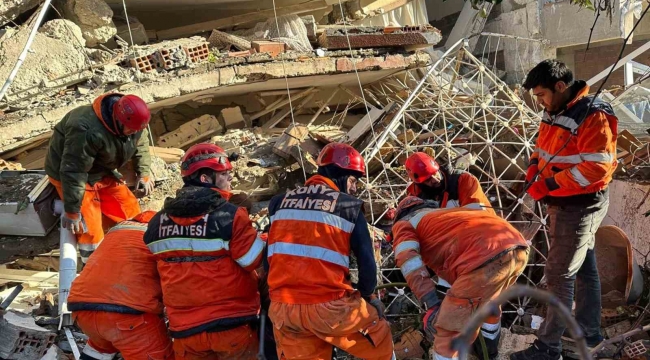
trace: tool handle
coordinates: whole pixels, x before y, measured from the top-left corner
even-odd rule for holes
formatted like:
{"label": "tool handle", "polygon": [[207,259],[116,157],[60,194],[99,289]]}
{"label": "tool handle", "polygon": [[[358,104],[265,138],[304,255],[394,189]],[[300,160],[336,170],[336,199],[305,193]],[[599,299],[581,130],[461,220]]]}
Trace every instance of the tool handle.
{"label": "tool handle", "polygon": [[264,351],[265,340],[266,314],[266,310],[262,310],[260,316],[260,340],[259,351],[257,357],[258,360],[266,360],[265,354]]}
{"label": "tool handle", "polygon": [[4,310],[8,308],[9,306],[17,296],[23,289],[23,285],[18,285],[11,293],[0,305],[0,309]]}

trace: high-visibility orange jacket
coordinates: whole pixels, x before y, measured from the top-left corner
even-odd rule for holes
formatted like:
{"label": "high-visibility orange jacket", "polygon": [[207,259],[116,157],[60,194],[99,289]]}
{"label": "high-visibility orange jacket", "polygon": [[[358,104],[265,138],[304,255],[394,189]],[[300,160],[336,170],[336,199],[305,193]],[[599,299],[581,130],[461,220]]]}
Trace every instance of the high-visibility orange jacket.
{"label": "high-visibility orange jacket", "polygon": [[[343,297],[346,293],[354,291],[349,280],[349,253],[356,248],[371,249],[356,255],[359,259],[359,290],[362,296],[370,296],[376,283],[375,265],[371,250],[372,244],[367,225],[361,213],[362,201],[339,191],[338,187],[328,178],[317,175],[310,178],[304,186],[272,198],[269,208],[269,212],[271,223],[268,238],[268,261],[269,265],[268,280],[269,292],[271,301],[292,304],[312,304],[328,302]],[[367,239],[363,242],[368,246],[350,244],[353,233],[355,240]]]}
{"label": "high-visibility orange jacket", "polygon": [[88,260],[81,274],[73,281],[68,300],[68,308],[73,311],[90,310],[137,314],[142,313],[162,314],[163,308],[160,281],[156,267],[156,260],[143,242],[143,237],[148,225],[137,221],[124,221],[115,226],[106,234],[103,242]]}
{"label": "high-visibility orange jacket", "polygon": [[574,86],[580,88],[575,98],[568,104],[564,110],[554,115],[545,112],[540,127],[535,149],[530,158],[530,165],[537,164],[541,172],[540,177],[546,181],[551,197],[562,197],[594,193],[607,187],[617,166],[616,151],[617,127],[618,121],[611,106],[600,99],[595,100],[592,107],[585,118],[585,113],[589,107],[592,97],[587,95],[590,87],[580,80]]}
{"label": "high-visibility orange jacket", "polygon": [[431,282],[427,267],[453,285],[459,276],[471,272],[497,256],[511,249],[528,246],[520,233],[504,219],[487,211],[464,208],[442,209],[423,208],[409,214],[395,223],[393,227],[394,247],[397,263],[411,288],[419,300],[435,290],[435,285]]}
{"label": "high-visibility orange jacket", "polygon": [[184,338],[206,331],[227,330],[256,320],[260,305],[255,269],[260,265],[265,244],[253,227],[245,208],[240,208],[227,202],[216,189],[194,186],[186,186],[177,192],[176,198],[166,200],[163,208],[150,222],[144,239],[149,249],[156,258],[162,286],[163,298],[170,324],[170,332],[173,338]]}
{"label": "high-visibility orange jacket", "polygon": [[[439,198],[429,200],[435,200],[440,202],[440,208],[466,207],[479,206],[492,213],[496,214],[487,197],[483,191],[477,178],[470,173],[465,171],[440,168],[443,176],[445,189],[441,193]],[[416,184],[412,182],[407,189],[407,195],[427,198]]]}

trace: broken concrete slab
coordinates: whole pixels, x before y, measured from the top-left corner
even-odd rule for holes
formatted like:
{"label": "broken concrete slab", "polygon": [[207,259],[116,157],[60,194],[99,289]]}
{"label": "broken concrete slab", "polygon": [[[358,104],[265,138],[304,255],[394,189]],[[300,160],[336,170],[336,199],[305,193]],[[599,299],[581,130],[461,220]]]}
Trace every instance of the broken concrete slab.
{"label": "broken concrete slab", "polygon": [[83,36],[81,29],[73,21],[62,19],[55,19],[45,23],[38,31],[54,39],[60,40],[64,42],[68,42],[72,39],[75,43],[73,45],[86,46],[86,41]]}
{"label": "broken concrete slab", "polygon": [[215,47],[221,50],[228,49],[233,46],[240,50],[251,50],[251,42],[241,37],[217,30],[213,30],[208,40],[211,47]]}
{"label": "broken concrete slab", "polygon": [[42,1],[38,0],[2,0],[0,3],[0,26],[3,26],[15,19],[21,14],[37,6]]}
{"label": "broken concrete slab", "polygon": [[[57,81],[71,75],[78,74],[87,68],[88,64],[83,54],[69,41],[65,42],[49,37],[42,33],[37,33],[31,46],[31,52],[26,58],[22,66],[10,88],[7,98],[11,100],[12,95],[28,90],[39,91],[39,87],[46,87],[48,81]],[[0,58],[5,60],[0,62],[0,79],[6,79],[23,49],[29,33],[28,27],[19,30],[7,29],[7,33],[2,38],[0,42]]]}
{"label": "broken concrete slab", "polygon": [[[331,87],[342,81],[332,75],[351,74],[350,78],[343,81],[357,81],[353,68],[346,68],[341,71],[337,70],[337,58],[326,57],[322,58],[307,58],[303,60],[286,61],[284,65],[280,61],[213,68],[211,63],[191,69],[185,75],[167,74],[155,77],[155,81],[144,81],[140,84],[129,83],[115,90],[123,93],[138,95],[148,103],[160,103],[159,107],[187,101],[213,93],[224,91],[236,93],[245,87],[252,86],[254,82],[266,80],[277,81],[279,87],[266,89],[281,89],[285,87],[284,79],[285,73],[292,83],[304,76],[318,76],[319,81],[329,81]],[[40,106],[33,104],[23,110],[8,114],[0,123],[0,153],[10,151],[24,145],[32,138],[50,131],[53,127],[66,113],[79,106],[91,104],[95,97],[106,91],[100,88],[83,96],[72,95],[41,102]],[[390,55],[404,58],[405,68],[413,68],[427,65],[431,58],[425,53],[418,52],[410,55]],[[398,70],[391,66],[389,70],[384,69],[380,62],[378,66],[373,66],[371,70],[392,71]],[[375,71],[369,72],[360,71],[361,78],[387,75],[371,75]],[[386,65],[393,62],[392,57]],[[49,40],[58,41],[44,37]],[[251,89],[246,92],[255,91]]]}
{"label": "broken concrete slab", "polygon": [[6,359],[36,360],[41,359],[53,344],[56,337],[56,334],[35,324],[35,322],[31,315],[22,314],[11,311],[6,313],[0,321],[0,333],[3,335],[0,338],[0,357]]}
{"label": "broken concrete slab", "polygon": [[219,122],[224,129],[229,129],[244,128],[251,120],[247,121],[244,115],[243,115],[240,106],[235,106],[237,107],[233,107],[222,109],[218,117]]}
{"label": "broken concrete slab", "polygon": [[87,46],[92,47],[105,43],[117,34],[117,29],[112,20],[113,12],[104,0],[61,0],[64,1],[63,11],[66,18],[71,20],[79,26],[86,41]]}
{"label": "broken concrete slab", "polygon": [[327,49],[369,48],[378,47],[402,47],[424,45],[432,46],[438,44],[442,38],[440,31],[430,26],[421,26],[417,27],[388,28],[378,27],[357,27],[349,30],[343,29],[326,29],[320,36],[318,41],[320,46]]}

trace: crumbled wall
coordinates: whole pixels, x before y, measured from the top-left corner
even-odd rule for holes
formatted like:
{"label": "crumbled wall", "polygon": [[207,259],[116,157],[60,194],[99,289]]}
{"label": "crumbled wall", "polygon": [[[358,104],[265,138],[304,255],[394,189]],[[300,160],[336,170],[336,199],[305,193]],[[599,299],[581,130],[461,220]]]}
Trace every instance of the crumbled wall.
{"label": "crumbled wall", "polygon": [[[37,33],[32,44],[31,49],[9,90],[9,96],[23,90],[36,87],[43,83],[56,80],[65,76],[83,71],[88,65],[84,55],[74,45],[72,41],[65,42],[51,38],[41,33]],[[8,29],[6,34],[0,40],[0,79],[7,79],[25,45],[30,30],[24,28],[20,30]]]}
{"label": "crumbled wall", "polygon": [[644,264],[644,259],[640,253],[645,254],[650,252],[650,217],[645,217],[644,213],[650,211],[650,198],[647,198],[641,207],[637,209],[645,195],[650,189],[650,185],[643,185],[631,182],[618,180],[614,180],[610,185],[610,190],[609,199],[610,203],[607,215],[602,225],[614,225],[622,229],[628,236],[634,248],[639,251],[634,251],[634,256],[639,264]]}
{"label": "crumbled wall", "polygon": [[0,26],[3,26],[15,19],[21,14],[26,11],[33,8],[38,5],[42,1],[38,0],[0,0]]}
{"label": "crumbled wall", "polygon": [[87,46],[92,47],[105,43],[113,37],[117,32],[116,27],[112,20],[113,12],[109,6],[102,0],[61,0],[65,3],[63,7],[65,18],[69,19],[76,23],[81,29],[84,39],[86,40]]}

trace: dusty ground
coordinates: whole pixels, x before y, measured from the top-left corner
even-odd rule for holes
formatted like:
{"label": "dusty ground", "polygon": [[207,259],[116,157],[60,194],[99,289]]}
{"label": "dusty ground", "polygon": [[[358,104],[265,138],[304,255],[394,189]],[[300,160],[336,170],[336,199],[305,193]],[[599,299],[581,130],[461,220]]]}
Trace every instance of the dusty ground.
{"label": "dusty ground", "polygon": [[48,252],[59,247],[59,231],[57,227],[46,236],[42,237],[6,236],[0,236],[0,263],[6,263],[18,257],[30,257]]}

